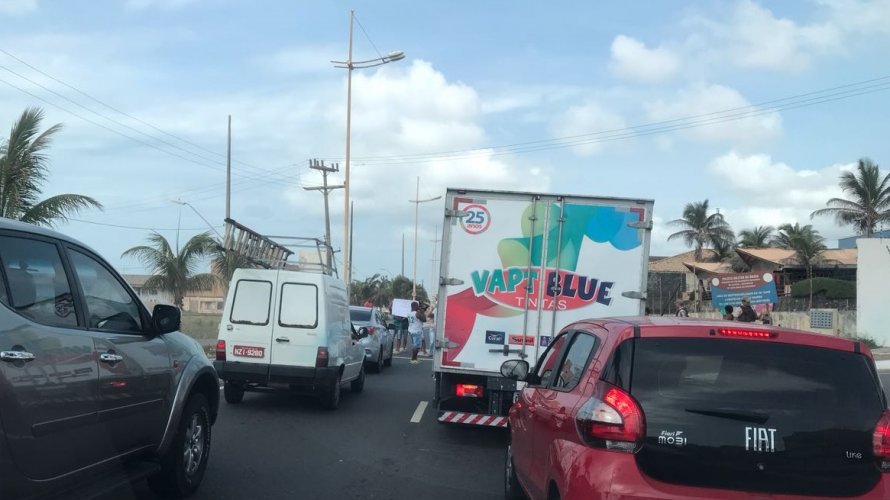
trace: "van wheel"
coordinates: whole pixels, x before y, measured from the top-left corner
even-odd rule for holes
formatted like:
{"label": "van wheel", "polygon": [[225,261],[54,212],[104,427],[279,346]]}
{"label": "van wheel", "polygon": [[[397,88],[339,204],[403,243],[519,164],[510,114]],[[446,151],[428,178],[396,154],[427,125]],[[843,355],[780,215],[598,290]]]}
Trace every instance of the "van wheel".
{"label": "van wheel", "polygon": [[205,472],[210,451],[211,439],[211,429],[209,407],[204,395],[196,393],[188,400],[177,428],[177,432],[166,454],[160,457],[161,470],[157,475],[150,477],[148,482],[150,489],[159,494],[177,498],[189,496],[198,488]]}
{"label": "van wheel", "polygon": [[365,379],[365,371],[363,366],[361,367],[359,376],[351,382],[350,386],[351,392],[355,393],[359,393],[363,391]]}
{"label": "van wheel", "polygon": [[321,397],[322,404],[326,409],[335,410],[338,408],[340,402],[341,388],[341,380],[342,374],[338,374],[338,375],[332,386],[325,390]]}
{"label": "van wheel", "polygon": [[505,470],[505,491],[504,498],[507,500],[524,500],[527,498],[520,486],[517,478],[512,458],[512,449],[509,444],[506,449]]}
{"label": "van wheel", "polygon": [[382,365],[389,368],[392,364],[393,359],[394,355],[394,351],[393,353],[394,348],[392,345],[389,351],[389,357],[384,360]]}
{"label": "van wheel", "polygon": [[224,397],[226,402],[230,404],[238,404],[242,402],[244,396],[245,390],[243,386],[229,382],[225,382],[224,387]]}

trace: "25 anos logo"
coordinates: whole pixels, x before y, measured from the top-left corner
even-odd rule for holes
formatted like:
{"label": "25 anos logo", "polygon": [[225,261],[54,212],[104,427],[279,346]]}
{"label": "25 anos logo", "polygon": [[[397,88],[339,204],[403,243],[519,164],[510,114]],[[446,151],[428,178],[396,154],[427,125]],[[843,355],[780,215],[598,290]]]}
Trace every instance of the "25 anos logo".
{"label": "25 anos logo", "polygon": [[486,206],[479,204],[472,204],[463,208],[463,211],[467,213],[467,216],[461,218],[461,226],[468,234],[479,234],[484,232],[491,226],[491,214]]}

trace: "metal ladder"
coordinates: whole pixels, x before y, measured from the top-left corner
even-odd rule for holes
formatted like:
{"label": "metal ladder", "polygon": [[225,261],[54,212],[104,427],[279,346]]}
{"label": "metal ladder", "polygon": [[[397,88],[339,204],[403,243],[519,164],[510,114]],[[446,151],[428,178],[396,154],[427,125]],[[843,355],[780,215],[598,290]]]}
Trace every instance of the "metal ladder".
{"label": "metal ladder", "polygon": [[226,226],[223,247],[226,251],[235,253],[244,256],[256,265],[269,269],[283,269],[288,258],[293,254],[291,250],[254,231],[232,219],[225,219]]}

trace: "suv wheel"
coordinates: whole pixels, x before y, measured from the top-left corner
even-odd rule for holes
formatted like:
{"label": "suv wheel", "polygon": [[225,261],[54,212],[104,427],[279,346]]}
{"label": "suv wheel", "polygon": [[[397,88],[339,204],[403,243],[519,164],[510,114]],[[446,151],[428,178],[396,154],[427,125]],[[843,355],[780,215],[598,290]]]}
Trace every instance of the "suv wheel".
{"label": "suv wheel", "polygon": [[359,377],[352,381],[350,385],[351,391],[355,393],[361,393],[364,387],[365,377],[365,373],[364,366],[361,366]]}
{"label": "suv wheel", "polygon": [[527,498],[518,482],[512,458],[512,448],[509,444],[506,449],[505,470],[505,492],[504,496],[506,500],[524,500]]}
{"label": "suv wheel", "polygon": [[181,417],[176,434],[167,452],[160,458],[161,470],[157,475],[150,477],[148,483],[150,488],[157,493],[177,498],[189,496],[198,488],[205,472],[209,456],[211,441],[211,429],[209,407],[204,395],[197,393],[190,397]]}
{"label": "suv wheel", "polygon": [[224,397],[226,402],[230,404],[238,404],[242,402],[244,396],[245,390],[243,386],[241,385],[229,382],[225,382],[224,387]]}
{"label": "suv wheel", "polygon": [[326,389],[321,396],[321,401],[324,407],[330,410],[336,410],[339,406],[341,390],[341,380],[342,374],[338,374],[337,378],[332,384],[332,386]]}

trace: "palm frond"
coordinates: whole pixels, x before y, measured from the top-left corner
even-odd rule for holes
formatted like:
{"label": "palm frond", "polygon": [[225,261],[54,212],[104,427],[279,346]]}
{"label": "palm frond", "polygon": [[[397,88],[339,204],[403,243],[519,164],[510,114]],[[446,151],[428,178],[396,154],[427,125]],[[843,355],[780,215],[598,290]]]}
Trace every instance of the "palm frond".
{"label": "palm frond", "polygon": [[102,206],[99,202],[92,198],[87,196],[72,194],[62,194],[45,199],[30,207],[21,214],[20,220],[39,225],[53,225],[54,221],[67,221],[69,216],[82,210],[88,208],[97,208],[101,210]]}

